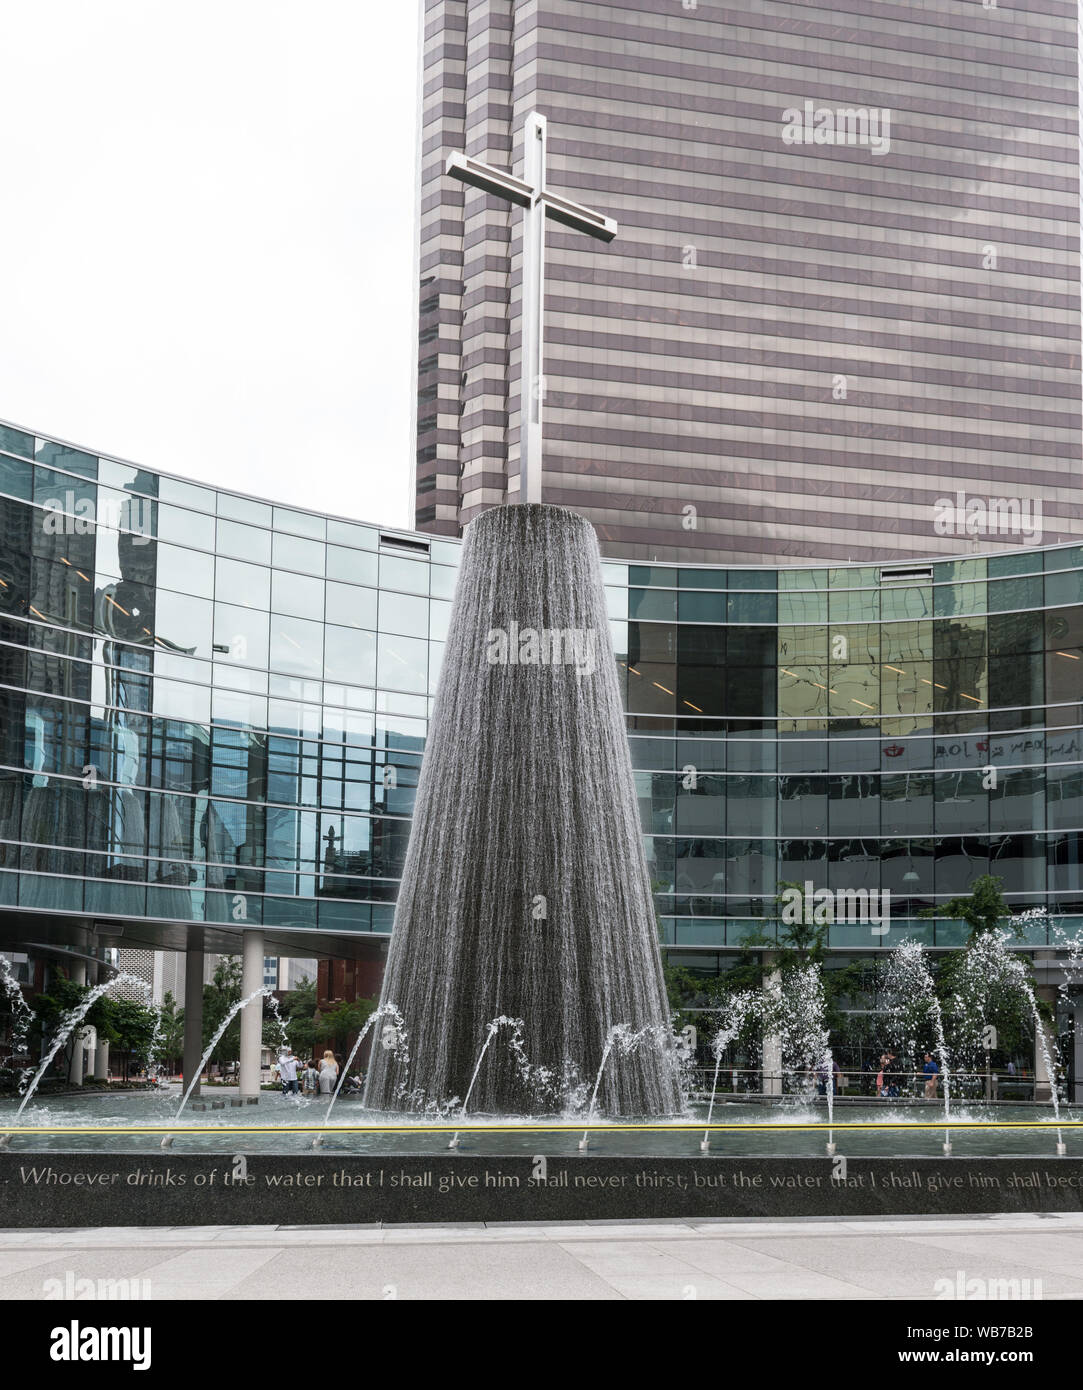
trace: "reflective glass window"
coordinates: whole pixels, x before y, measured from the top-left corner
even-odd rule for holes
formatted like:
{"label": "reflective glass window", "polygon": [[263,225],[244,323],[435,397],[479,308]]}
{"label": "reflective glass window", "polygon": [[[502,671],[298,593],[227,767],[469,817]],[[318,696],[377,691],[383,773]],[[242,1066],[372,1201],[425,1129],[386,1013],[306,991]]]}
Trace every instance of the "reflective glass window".
{"label": "reflective glass window", "polygon": [[275,614],[271,618],[270,664],[273,669],[294,674],[318,677],[323,674],[323,624]]}
{"label": "reflective glass window", "polygon": [[415,594],[427,594],[429,589],[429,565],[426,561],[384,554],[380,556],[380,588]]}
{"label": "reflective glass window", "polygon": [[380,633],[378,647],[378,681],[381,688],[424,694],[428,689],[428,654],[426,642],[407,637]]}
{"label": "reflective glass window", "polygon": [[448,634],[452,605],[447,603],[433,601],[429,606],[429,636],[432,641],[445,642]]}
{"label": "reflective glass window", "polygon": [[153,713],[159,717],[206,725],[210,719],[210,688],[173,680],[155,678],[153,685]]}
{"label": "reflective glass window", "polygon": [[156,625],[155,635],[161,645],[206,659],[211,657],[213,622],[213,604],[208,600],[161,589],[157,595],[155,621]]}
{"label": "reflective glass window", "polygon": [[632,619],[659,621],[671,621],[677,618],[677,591],[658,589],[644,589],[630,588],[628,592],[628,616]]}
{"label": "reflective glass window", "polygon": [[214,626],[214,643],[215,659],[265,669],[268,663],[268,616],[265,611],[220,603],[215,603]]}
{"label": "reflective glass window", "polygon": [[378,582],[379,568],[379,557],[374,553],[363,552],[329,544],[326,548],[326,572],[329,579],[339,580],[356,585],[376,586]]}
{"label": "reflective glass window", "polygon": [[326,538],[327,522],[323,517],[310,513],[275,506],[273,516],[274,529],[322,541]]}
{"label": "reflective glass window", "polygon": [[272,608],[274,612],[320,621],[324,613],[324,580],[283,571],[275,570],[272,579]]}
{"label": "reflective glass window", "polygon": [[374,631],[377,625],[377,590],[329,581],[326,586],[326,619],[328,623],[366,629]]}
{"label": "reflective glass window", "polygon": [[156,509],[157,517],[158,538],[181,547],[190,547],[213,552],[215,548],[215,517],[159,503]]}
{"label": "reflective glass window", "polygon": [[327,520],[327,541],[336,545],[373,550],[377,549],[379,532],[374,528],[332,518]]}
{"label": "reflective glass window", "polygon": [[270,527],[272,519],[272,507],[266,503],[232,494],[219,492],[217,496],[217,510],[220,517],[246,523],[263,528]]}
{"label": "reflective glass window", "polygon": [[209,554],[159,542],[156,547],[156,574],[158,587],[207,599],[214,597],[214,557]]}
{"label": "reflective glass window", "polygon": [[324,668],[328,679],[359,685],[375,686],[376,682],[376,637],[374,632],[360,630],[328,624],[325,630]]}
{"label": "reflective glass window", "polygon": [[274,566],[320,576],[324,576],[326,546],[321,542],[275,532],[273,539],[273,560]]}
{"label": "reflective glass window", "polygon": [[271,536],[269,531],[251,526],[220,519],[217,524],[217,546],[221,555],[259,564],[269,564],[271,560]]}
{"label": "reflective glass window", "polygon": [[28,463],[0,455],[0,492],[22,499],[31,500],[33,491],[33,467]]}
{"label": "reflective glass window", "polygon": [[1083,603],[1083,569],[1046,575],[1045,584],[1045,602],[1051,605]]}
{"label": "reflective glass window", "polygon": [[429,602],[427,598],[411,596],[384,591],[379,595],[379,631],[418,637],[428,636]]}
{"label": "reflective glass window", "polygon": [[[430,593],[433,597],[446,598],[453,598],[458,571],[445,566],[430,565]],[[612,591],[607,590],[607,594]]]}
{"label": "reflective glass window", "polygon": [[29,459],[34,457],[34,440],[32,436],[9,426],[0,425],[0,450],[22,455]]}
{"label": "reflective glass window", "polygon": [[264,610],[268,610],[270,598],[271,571],[265,567],[225,558],[219,556],[216,563],[215,584],[215,598],[222,603]]}
{"label": "reflective glass window", "polygon": [[709,623],[720,624],[725,622],[726,612],[726,598],[724,594],[715,593],[681,592],[679,596],[678,616],[681,622]]}
{"label": "reflective glass window", "polygon": [[213,519],[217,503],[217,494],[212,490],[181,479],[164,476],[158,476],[158,496],[162,501],[198,511],[210,513]]}

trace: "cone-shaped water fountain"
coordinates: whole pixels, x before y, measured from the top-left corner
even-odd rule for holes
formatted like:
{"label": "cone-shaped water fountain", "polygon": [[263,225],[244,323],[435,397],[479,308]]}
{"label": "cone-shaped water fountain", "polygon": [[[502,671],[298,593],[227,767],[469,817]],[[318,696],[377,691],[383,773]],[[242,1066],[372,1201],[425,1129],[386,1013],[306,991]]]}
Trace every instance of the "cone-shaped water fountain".
{"label": "cone-shaped water fountain", "polygon": [[657,1030],[658,1042],[610,1061],[601,1082],[597,1109],[607,1114],[654,1115],[677,1112],[680,1105],[653,909],[594,531],[588,521],[566,509],[534,504],[489,509],[468,527],[450,629],[418,792],[381,1000],[400,1009],[411,1037],[409,1075],[400,1056],[376,1042],[367,1082],[366,1104],[393,1110],[465,1096],[490,1021],[501,1015],[522,1021],[521,1043],[489,1047],[471,1094],[471,1111],[532,1114],[555,1106],[571,1072],[580,1084],[595,1077],[612,1026]]}

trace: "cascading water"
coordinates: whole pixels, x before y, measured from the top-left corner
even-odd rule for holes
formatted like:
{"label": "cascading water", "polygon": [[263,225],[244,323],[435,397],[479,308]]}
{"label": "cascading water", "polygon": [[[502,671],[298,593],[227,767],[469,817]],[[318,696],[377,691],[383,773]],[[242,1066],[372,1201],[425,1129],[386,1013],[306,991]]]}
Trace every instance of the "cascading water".
{"label": "cascading water", "polygon": [[266,1003],[279,1032],[281,1047],[288,1047],[289,1043],[288,1032],[286,1023],[282,1016],[278,1000],[273,993],[266,995]]}
{"label": "cascading water", "polygon": [[[512,1036],[521,1043],[523,1020],[502,1016],[491,1021],[487,1026],[485,1038],[478,1055],[466,1094],[461,1107],[460,1120],[465,1121],[468,1105],[474,1089],[485,1057],[490,1045],[502,1027],[512,1028]],[[459,1135],[457,1131],[449,1142],[448,1148],[457,1148],[459,1143]]]}
{"label": "cascading water", "polygon": [[[490,509],[468,526],[444,662],[417,797],[382,993],[401,1008],[412,1037],[411,1092],[395,1055],[378,1050],[370,1067],[364,1101],[375,1109],[415,1108],[467,1091],[482,1032],[498,1014],[523,1019],[522,1046],[537,1070],[571,1087],[598,1071],[610,1029],[622,1022],[632,1030],[669,1028],[656,925],[594,531],[586,520],[560,507],[525,505]],[[600,1104],[611,1114],[661,1115],[680,1112],[681,1102],[673,1048],[641,1048],[601,1078]],[[542,1103],[511,1049],[493,1049],[474,1093],[475,1109],[492,1113],[537,1113]]]}
{"label": "cascading water", "polygon": [[[1060,1105],[1057,1070],[1044,1021],[1025,964],[1010,948],[1011,932],[990,931],[976,938],[967,949],[961,974],[956,1008],[963,1018],[989,1019],[994,1010],[998,994],[1013,994],[1023,1002],[1033,1024],[1036,1043],[1042,1055],[1050,1087],[1050,1098],[1054,1122],[1060,1124]],[[1058,1127],[1057,1149],[1060,1154],[1065,1151],[1062,1130]]]}
{"label": "cascading water", "polygon": [[639,1030],[634,1030],[627,1024],[621,1023],[612,1026],[607,1033],[587,1112],[587,1128],[579,1145],[581,1150],[587,1147],[590,1122],[595,1118],[598,1092],[610,1058],[615,1054],[621,1057],[630,1057],[638,1051],[644,1043],[652,1043],[660,1052],[671,1046],[672,1036],[669,1030],[663,1027],[649,1025]]}
{"label": "cascading water", "polygon": [[722,1059],[727,1048],[742,1032],[750,1018],[763,1013],[764,995],[759,991],[744,991],[731,997],[720,1011],[722,1022],[711,1043],[711,1048],[715,1061],[704,1136],[700,1144],[701,1151],[708,1152],[710,1147],[710,1127],[712,1120],[718,1080]]}
{"label": "cascading water", "polygon": [[183,1095],[174,1117],[174,1122],[179,1119],[212,1053],[234,1017],[251,1002],[260,997],[269,997],[274,993],[271,986],[263,986],[237,1002],[231,1007],[212,1037]]}
{"label": "cascading water", "polygon": [[395,1053],[396,1057],[408,1064],[409,1059],[407,1034],[403,1017],[394,1004],[384,1004],[377,1008],[365,1022],[342,1068],[325,1117],[325,1126],[329,1124],[332,1111],[360,1046],[377,1021],[384,1017],[392,1019],[392,1024],[386,1027],[385,1034],[381,1040],[381,1045]]}
{"label": "cascading water", "polygon": [[6,957],[0,954],[0,986],[10,1002],[12,1018],[10,1031],[11,1041],[11,1051],[7,1060],[19,1055],[26,1043],[33,1012],[26,1003],[19,983]]}
{"label": "cascading water", "polygon": [[156,1063],[158,1049],[160,1045],[164,1018],[162,1010],[159,1006],[155,1011],[155,1020],[148,1046],[145,1064],[147,1079],[155,1084],[160,1084],[160,1070]]}
{"label": "cascading water", "polygon": [[150,987],[147,982],[126,972],[120,972],[109,980],[94,986],[77,1006],[64,1016],[49,1048],[46,1052],[16,1112],[16,1119],[20,1116],[33,1096],[46,1071],[57,1053],[94,1004],[111,988],[122,983],[133,984],[144,990],[145,995],[149,995]]}
{"label": "cascading water", "polygon": [[[825,1001],[821,971],[815,963],[809,963],[786,971],[784,990],[780,988],[765,999],[765,1013],[775,1015],[773,1023],[769,1019],[768,1026],[777,1028],[782,1041],[783,1058],[789,1061],[799,1080],[804,1077],[806,1094],[811,1098],[815,1079],[829,1049],[829,1033],[825,1025]],[[830,1097],[833,1090],[833,1076],[829,1069],[827,1093]]]}
{"label": "cascading water", "polygon": [[786,972],[785,989],[779,989],[773,993],[773,1006],[782,1040],[784,1058],[789,1056],[799,1072],[803,1071],[810,1083],[822,1076],[829,1124],[827,1147],[828,1154],[834,1154],[833,1122],[835,1077],[829,1030],[825,1027],[826,1004],[821,969],[811,962]]}
{"label": "cascading water", "polygon": [[951,1085],[950,1057],[946,1041],[943,1013],[922,944],[917,939],[909,939],[901,942],[891,953],[885,978],[884,990],[890,1015],[897,1032],[931,1030],[943,1088],[945,1122],[950,1121]]}

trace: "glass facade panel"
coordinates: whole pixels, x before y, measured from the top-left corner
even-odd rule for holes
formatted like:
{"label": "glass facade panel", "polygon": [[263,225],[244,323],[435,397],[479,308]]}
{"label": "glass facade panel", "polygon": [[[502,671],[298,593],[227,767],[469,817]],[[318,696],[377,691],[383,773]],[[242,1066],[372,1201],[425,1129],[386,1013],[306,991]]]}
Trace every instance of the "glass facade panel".
{"label": "glass facade panel", "polygon": [[271,571],[265,567],[246,563],[219,556],[215,563],[215,596],[220,603],[242,606],[266,611],[270,607]]}
{"label": "glass facade panel", "polygon": [[[229,924],[234,894],[248,898],[248,922],[336,931],[388,931],[450,608],[458,546],[433,541],[433,559],[380,552],[377,529],[329,521],[325,582],[321,518],[277,508],[270,531],[266,507],[102,459],[100,491],[83,456],[68,467],[60,450],[39,453],[35,509],[17,496],[0,497],[6,546],[0,571],[0,867],[2,901],[38,910]],[[867,566],[771,571],[607,565],[618,674],[624,693],[645,845],[670,938],[689,952],[734,949],[753,926],[771,931],[779,880],[892,891],[893,933],[919,931],[946,943],[954,926],[912,923],[916,912],[963,891],[981,871],[1000,875],[1012,906],[1083,915],[1083,606],[1071,547],[936,564],[936,584],[893,586]],[[92,499],[122,518],[127,487],[155,497],[148,532],[42,525]],[[108,790],[88,801],[81,782],[90,765]],[[832,931],[831,948],[869,944]]]}
{"label": "glass facade panel", "polygon": [[271,534],[267,530],[219,519],[217,526],[217,544],[218,554],[264,565],[271,564]]}
{"label": "glass facade panel", "polygon": [[287,534],[276,533],[273,537],[273,562],[276,568],[298,571],[322,577],[325,572],[325,556],[326,548],[322,543]]}
{"label": "glass facade panel", "polygon": [[305,676],[320,677],[323,673],[323,624],[273,614],[271,618],[270,629],[270,666],[272,670]]}
{"label": "glass facade panel", "polygon": [[365,629],[375,631],[377,624],[377,608],[378,590],[328,581],[326,588],[326,619],[328,623]]}
{"label": "glass facade panel", "polygon": [[319,622],[324,618],[324,584],[322,580],[282,571],[275,571],[272,578],[271,607],[274,613],[296,616]]}

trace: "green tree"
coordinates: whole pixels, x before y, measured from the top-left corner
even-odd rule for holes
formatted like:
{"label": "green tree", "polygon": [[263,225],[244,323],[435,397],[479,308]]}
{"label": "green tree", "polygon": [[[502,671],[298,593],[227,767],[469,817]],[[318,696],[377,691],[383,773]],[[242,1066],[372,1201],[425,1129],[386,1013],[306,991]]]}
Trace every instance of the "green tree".
{"label": "green tree", "polygon": [[956,897],[945,903],[932,908],[923,909],[920,915],[924,917],[943,917],[966,921],[971,929],[970,940],[981,933],[989,933],[1001,927],[1010,925],[1012,918],[1011,911],[1001,891],[1002,878],[986,874],[973,879],[969,893]]}
{"label": "green tree", "polygon": [[[90,992],[90,987],[78,983],[57,971],[47,991],[37,996],[31,1004],[35,1019],[30,1026],[30,1037],[37,1042],[43,1052],[49,1047],[68,1016],[82,1004]],[[58,1053],[55,1064],[66,1075],[72,1058],[76,1036],[82,1027],[102,1028],[106,1022],[106,1004],[104,998],[99,998],[90,1008],[77,1028],[73,1029]]]}
{"label": "green tree", "polygon": [[281,1014],[285,1022],[291,1045],[301,1059],[313,1056],[317,1038],[317,995],[316,982],[305,977],[295,989],[286,993],[281,1002]]}
{"label": "green tree", "polygon": [[777,884],[776,902],[778,909],[778,944],[777,963],[783,969],[808,961],[822,964],[826,951],[830,928],[829,921],[809,923],[805,922],[805,897],[804,884],[781,880]]}
{"label": "green tree", "polygon": [[183,1058],[184,1036],[184,1010],[178,1007],[173,993],[166,991],[161,1007],[161,1018],[157,1056],[158,1060],[174,1071]]}
{"label": "green tree", "polygon": [[157,1021],[157,1009],[132,1000],[105,996],[100,1002],[103,1006],[99,1028],[100,1033],[123,1058],[123,1077],[127,1081],[131,1062],[146,1063]]}
{"label": "green tree", "polygon": [[[1013,914],[1001,890],[1002,878],[982,874],[973,880],[970,892],[921,913],[922,917],[945,917],[966,922],[971,930],[964,949],[946,953],[935,966],[935,986],[945,1017],[954,1017],[956,1032],[973,1027],[980,1012],[980,1023],[994,1023],[997,1030],[997,1046],[994,1055],[1007,1059],[1015,1053],[1029,1051],[1033,1041],[1034,1021],[1028,1001],[1008,977],[989,978],[981,991],[982,999],[974,998],[974,978],[982,973],[969,968],[970,958],[995,931],[1013,931]],[[1023,978],[1033,987],[1033,963],[1026,954],[1014,953],[1021,966]],[[1053,1010],[1043,1001],[1037,1001],[1039,1013],[1049,1024],[1053,1019]]]}
{"label": "green tree", "polygon": [[332,1051],[338,1051],[345,1055],[356,1036],[377,1006],[374,999],[361,999],[351,1002],[343,1001],[316,1015],[315,1036],[317,1040],[328,1045]]}
{"label": "green tree", "polygon": [[[203,1002],[203,1048],[207,1048],[212,1037],[231,1009],[242,998],[241,963],[237,956],[224,956],[219,960],[211,983],[204,985]],[[215,1048],[211,1060],[222,1064],[240,1059],[240,1014],[232,1019]]]}

